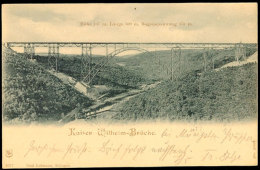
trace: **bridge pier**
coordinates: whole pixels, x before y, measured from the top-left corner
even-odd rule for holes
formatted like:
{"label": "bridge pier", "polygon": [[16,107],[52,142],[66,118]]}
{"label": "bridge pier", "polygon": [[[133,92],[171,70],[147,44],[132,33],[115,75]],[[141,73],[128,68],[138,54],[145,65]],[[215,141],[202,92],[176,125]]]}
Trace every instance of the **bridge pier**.
{"label": "bridge pier", "polygon": [[88,55],[88,48],[89,48],[87,44],[82,44],[82,48],[81,63],[81,80],[83,80],[86,75],[88,71],[88,66],[89,68],[88,63],[89,63],[88,58],[89,60]]}
{"label": "bridge pier", "polygon": [[214,57],[214,53],[215,51],[212,47],[210,50],[210,55],[212,66],[213,71],[215,69],[215,65],[213,64],[215,64]]}
{"label": "bridge pier", "polygon": [[92,47],[90,43],[88,47],[88,44],[85,44],[81,46],[82,48],[82,52],[81,63],[82,61],[81,67],[82,71],[81,72],[81,80],[83,83],[86,79],[88,85],[89,84],[90,84],[92,73],[91,67],[92,61]]}
{"label": "bridge pier", "polygon": [[57,73],[58,71],[58,67],[59,51],[59,44],[49,44],[48,49],[48,64],[51,69],[54,68]]}
{"label": "bridge pier", "polygon": [[171,48],[171,80],[175,79],[172,77],[174,77],[173,74],[174,76],[173,71],[173,58],[177,58],[178,60],[178,77],[180,76],[181,72],[181,54],[182,52],[180,47],[175,47]]}
{"label": "bridge pier", "polygon": [[106,54],[107,62],[109,60],[108,49],[108,45],[106,45]]}
{"label": "bridge pier", "polygon": [[205,47],[203,50],[203,62],[204,68],[204,72],[206,72],[207,68],[206,69],[207,63],[207,52]]}
{"label": "bridge pier", "polygon": [[237,62],[240,62],[241,57],[243,61],[246,57],[246,50],[244,46],[240,43],[238,44],[236,44],[235,47],[235,58]]}
{"label": "bridge pier", "polygon": [[157,64],[159,65],[159,73],[163,72],[163,67],[161,65],[161,60],[159,55],[158,57],[158,55],[155,49],[154,48],[153,54],[154,52],[155,59],[159,61],[158,62]]}
{"label": "bridge pier", "polygon": [[35,49],[33,44],[25,44],[24,47],[24,53],[26,56],[27,57],[31,59],[33,59],[33,58],[35,54]]}
{"label": "bridge pier", "polygon": [[205,72],[209,69],[207,68],[212,69],[216,68],[215,67],[214,64],[215,63],[213,55],[214,50],[211,46],[211,48],[204,48],[203,51],[203,64],[204,70]]}
{"label": "bridge pier", "polygon": [[88,84],[90,84],[92,79],[91,76],[92,76],[91,73],[92,75],[91,71],[92,72],[91,68],[92,60],[92,46],[90,43],[89,50],[89,54],[90,52],[89,59],[89,74],[88,79],[89,77],[88,82]]}

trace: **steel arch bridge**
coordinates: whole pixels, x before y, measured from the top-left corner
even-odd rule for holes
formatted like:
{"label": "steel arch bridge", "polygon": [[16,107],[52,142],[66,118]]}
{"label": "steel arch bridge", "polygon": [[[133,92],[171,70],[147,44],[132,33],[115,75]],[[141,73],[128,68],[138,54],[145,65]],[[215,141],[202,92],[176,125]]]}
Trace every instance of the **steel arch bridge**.
{"label": "steel arch bridge", "polygon": [[[74,47],[81,48],[82,76],[82,81],[86,81],[89,85],[98,73],[108,63],[110,59],[121,53],[126,51],[133,50],[139,51],[144,53],[148,53],[152,51],[151,49],[155,49],[165,48],[171,50],[171,58],[175,57],[182,58],[182,49],[198,49],[203,50],[203,57],[205,63],[205,58],[209,55],[211,55],[211,51],[217,49],[234,49],[234,55],[236,60],[238,61],[242,58],[245,58],[247,48],[257,48],[257,44],[253,43],[158,43],[150,42],[152,43],[128,42],[8,42],[3,44],[8,48],[19,47],[24,48],[24,53],[28,58],[33,59],[35,55],[35,48],[44,47],[48,47],[48,61],[49,67],[59,71],[58,64],[60,56],[60,48],[65,48]],[[100,62],[92,66],[92,52],[94,48],[105,48],[106,52],[104,55],[106,57],[100,60]],[[171,79],[173,79],[172,62],[171,64]],[[150,54],[154,55],[153,53]]]}
{"label": "steel arch bridge", "polygon": [[111,57],[117,56],[116,55],[126,51],[133,50],[139,51],[142,52],[149,52],[149,51],[139,47],[125,47],[118,49],[109,54]]}

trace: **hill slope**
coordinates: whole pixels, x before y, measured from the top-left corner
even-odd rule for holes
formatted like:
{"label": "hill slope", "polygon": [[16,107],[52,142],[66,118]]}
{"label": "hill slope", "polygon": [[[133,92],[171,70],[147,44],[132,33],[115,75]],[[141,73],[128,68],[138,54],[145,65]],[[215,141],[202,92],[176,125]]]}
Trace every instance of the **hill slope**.
{"label": "hill slope", "polygon": [[[123,57],[116,57],[113,59],[115,63],[122,65],[127,69],[136,71],[143,75],[147,78],[155,80],[166,80],[170,78],[171,66],[171,51],[167,50],[168,51],[154,51],[147,53],[143,53],[130,57],[125,58]],[[193,71],[202,72],[204,69],[204,65],[203,50],[194,50],[184,49],[181,53],[181,58],[175,57],[172,58],[173,68],[173,73],[174,77],[178,77],[186,74]],[[218,49],[212,51],[207,55],[206,60],[206,70],[212,70],[216,68],[220,67],[229,62],[235,61],[235,51],[232,49],[222,50]],[[247,57],[253,54],[257,49],[247,49],[246,57]]]}
{"label": "hill slope", "polygon": [[225,68],[217,72],[216,71],[206,72],[200,75],[192,72],[175,81],[167,81],[163,82],[155,88],[150,90],[131,99],[123,105],[121,112],[114,117],[116,119],[130,119],[134,120],[143,119],[166,118],[173,120],[212,120],[223,121],[242,120],[255,118],[257,115],[257,69],[257,63],[251,63],[238,67],[233,67]]}
{"label": "hill slope", "polygon": [[[138,87],[141,83],[145,82],[146,80],[141,74],[136,71],[127,69],[123,67],[117,65],[113,63],[109,62],[109,63],[105,65],[92,81],[92,85],[106,85],[115,89],[123,89],[134,88]],[[82,63],[81,58],[80,56],[74,56],[70,55],[72,56],[61,56],[59,60],[58,65],[59,72],[61,72],[66,74],[76,79],[77,81],[81,81],[82,77],[81,76],[82,70],[83,72],[85,68],[85,74],[83,75],[87,75],[88,65],[84,67],[82,67]],[[36,56],[36,60],[41,64],[47,68],[48,66],[48,58],[43,56]],[[105,58],[101,56],[100,56],[96,56],[92,58],[92,62],[91,68],[96,67],[94,66]]]}
{"label": "hill slope", "polygon": [[18,121],[26,122],[39,121],[37,122],[50,121],[54,121],[58,120],[72,110],[79,104],[84,107],[88,107],[91,103],[90,99],[73,89],[69,86],[62,83],[59,79],[54,76],[50,75],[46,70],[40,67],[35,63],[31,62],[23,56],[19,54],[6,53],[5,56],[3,84],[3,95],[4,93],[3,102],[3,117],[5,121],[13,122],[20,122]]}

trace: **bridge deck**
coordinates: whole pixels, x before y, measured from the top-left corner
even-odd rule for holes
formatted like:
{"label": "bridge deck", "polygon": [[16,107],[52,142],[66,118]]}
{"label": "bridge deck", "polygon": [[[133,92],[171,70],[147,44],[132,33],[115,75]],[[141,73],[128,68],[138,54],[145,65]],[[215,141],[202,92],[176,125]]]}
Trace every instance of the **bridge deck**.
{"label": "bridge deck", "polygon": [[22,47],[26,46],[31,45],[35,47],[48,47],[54,45],[52,46],[67,47],[80,47],[84,46],[99,47],[109,46],[107,47],[119,46],[128,47],[128,46],[132,47],[153,48],[171,48],[175,47],[186,48],[232,48],[237,46],[240,45],[248,47],[255,47],[258,45],[255,43],[181,43],[161,42],[8,42],[6,43],[8,47]]}

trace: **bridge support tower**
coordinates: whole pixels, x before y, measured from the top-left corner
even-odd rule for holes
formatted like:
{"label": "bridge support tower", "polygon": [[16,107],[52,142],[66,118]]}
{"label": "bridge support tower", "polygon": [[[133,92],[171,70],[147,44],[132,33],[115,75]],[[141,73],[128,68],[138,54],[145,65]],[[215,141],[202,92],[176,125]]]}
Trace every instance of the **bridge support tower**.
{"label": "bridge support tower", "polygon": [[48,49],[48,64],[51,69],[55,69],[56,72],[58,72],[58,62],[60,53],[59,52],[59,44],[49,44]]}
{"label": "bridge support tower", "polygon": [[204,48],[203,51],[203,65],[204,71],[211,70],[215,68],[214,53],[214,49],[212,48]]}
{"label": "bridge support tower", "polygon": [[235,47],[235,58],[237,62],[240,62],[240,59],[244,60],[245,58],[246,60],[246,48],[240,43],[238,44],[236,44]]}
{"label": "bridge support tower", "polygon": [[35,54],[35,49],[33,44],[25,44],[24,47],[24,54],[25,54],[27,58],[32,59],[33,59],[33,58]]}
{"label": "bridge support tower", "polygon": [[91,71],[92,59],[92,49],[91,44],[87,45],[89,44],[82,44],[82,48],[81,63],[81,80],[84,81],[86,80],[88,85],[91,80],[92,70]]}
{"label": "bridge support tower", "polygon": [[173,67],[174,69],[173,58],[177,58],[178,62],[178,67],[174,67],[178,69],[178,76],[176,77],[179,77],[181,73],[181,63],[182,51],[180,47],[174,47],[172,48],[171,49],[171,62],[170,73],[171,73],[170,77],[171,75],[170,79],[173,80],[174,80],[174,75],[173,71],[174,73]]}
{"label": "bridge support tower", "polygon": [[86,75],[87,73],[88,75],[89,63],[89,59],[88,50],[89,52],[88,48],[89,48],[87,44],[82,44],[82,45],[81,49],[82,47],[81,62],[81,80],[83,80]]}

